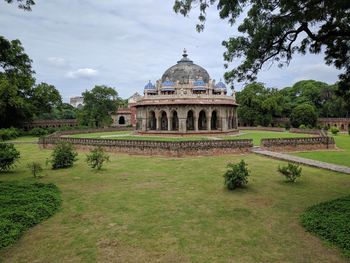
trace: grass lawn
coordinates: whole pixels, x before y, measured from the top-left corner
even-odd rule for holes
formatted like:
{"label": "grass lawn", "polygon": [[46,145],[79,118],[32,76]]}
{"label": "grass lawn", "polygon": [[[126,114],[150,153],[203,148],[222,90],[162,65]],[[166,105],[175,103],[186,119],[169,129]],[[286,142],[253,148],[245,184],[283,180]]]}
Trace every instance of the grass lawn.
{"label": "grass lawn", "polygon": [[13,142],[24,142],[29,143],[33,142],[33,143],[38,141],[39,137],[33,136],[21,136],[15,139],[3,141],[6,143]]}
{"label": "grass lawn", "polygon": [[347,134],[340,134],[336,136],[334,136],[336,142],[336,146],[340,149],[336,151],[322,151],[308,152],[294,153],[294,155],[311,159],[327,162],[341,165],[350,166],[350,136]]}
{"label": "grass lawn", "polygon": [[105,139],[128,140],[147,140],[170,141],[191,141],[198,140],[223,139],[227,140],[248,139],[253,139],[254,145],[260,145],[260,140],[263,138],[283,138],[308,137],[311,135],[305,134],[300,134],[285,132],[258,131],[257,131],[243,130],[241,131],[242,135],[223,136],[219,135],[207,136],[203,135],[183,137],[162,137],[142,135],[143,136],[133,135],[131,131],[106,132],[85,134],[80,134],[70,135],[67,137],[80,138],[88,138]]}
{"label": "grass lawn", "polygon": [[260,143],[261,139],[266,138],[293,138],[306,137],[310,137],[310,135],[308,134],[303,134],[284,132],[263,131],[245,130],[240,130],[240,132],[244,134],[237,136],[225,136],[221,138],[228,139],[253,139],[253,144],[257,146],[261,144]]}
{"label": "grass lawn", "polygon": [[[340,174],[303,166],[303,176],[294,184],[286,183],[276,170],[281,161],[273,160],[255,154],[208,157],[167,158],[111,154],[111,162],[100,172],[92,171],[85,163],[85,152],[79,151],[79,160],[73,168],[61,170],[44,170],[44,177],[38,181],[45,183],[54,183],[61,190],[62,208],[54,216],[29,230],[16,244],[0,251],[1,262],[188,262],[346,262],[340,251],[309,233],[301,226],[299,217],[306,208],[315,204],[350,194],[350,175]],[[21,152],[22,159],[14,171],[0,176],[0,181],[18,180],[24,182],[35,182],[26,166],[27,162],[35,160],[44,163],[51,150],[38,150],[37,145],[24,144],[16,146]],[[237,162],[244,157],[252,173],[247,188],[231,192],[224,188],[222,175],[228,162]]]}

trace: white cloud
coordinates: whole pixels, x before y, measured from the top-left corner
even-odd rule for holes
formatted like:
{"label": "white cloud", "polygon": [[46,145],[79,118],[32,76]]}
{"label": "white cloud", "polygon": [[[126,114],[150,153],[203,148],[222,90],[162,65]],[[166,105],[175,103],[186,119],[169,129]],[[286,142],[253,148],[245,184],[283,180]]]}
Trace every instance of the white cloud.
{"label": "white cloud", "polygon": [[83,78],[87,78],[88,79],[96,76],[100,73],[97,70],[89,68],[83,68],[72,71],[70,71],[65,75],[69,78],[77,79],[80,78],[85,79]]}
{"label": "white cloud", "polygon": [[47,59],[50,65],[57,67],[64,67],[68,65],[68,63],[64,58],[56,57],[50,57]]}

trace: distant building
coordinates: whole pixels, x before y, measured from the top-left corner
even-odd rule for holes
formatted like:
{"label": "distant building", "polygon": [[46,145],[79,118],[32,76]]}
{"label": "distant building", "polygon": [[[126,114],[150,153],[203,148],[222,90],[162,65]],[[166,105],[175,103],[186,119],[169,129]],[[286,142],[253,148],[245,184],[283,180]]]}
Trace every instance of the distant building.
{"label": "distant building", "polygon": [[76,108],[81,108],[84,104],[84,98],[81,96],[77,96],[75,97],[71,97],[70,100],[69,104]]}
{"label": "distant building", "polygon": [[137,92],[131,96],[128,100],[128,107],[126,108],[119,108],[116,113],[111,116],[113,120],[113,122],[112,126],[136,126],[136,108],[135,106],[138,98],[142,96]]}

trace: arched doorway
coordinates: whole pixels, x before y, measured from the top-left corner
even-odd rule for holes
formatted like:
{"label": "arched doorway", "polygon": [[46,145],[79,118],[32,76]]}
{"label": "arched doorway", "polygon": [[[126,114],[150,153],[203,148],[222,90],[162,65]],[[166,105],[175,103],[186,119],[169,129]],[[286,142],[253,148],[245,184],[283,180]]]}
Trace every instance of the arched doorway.
{"label": "arched doorway", "polygon": [[125,117],[124,116],[120,116],[118,122],[119,125],[124,125],[125,123]]}
{"label": "arched doorway", "polygon": [[179,122],[178,118],[177,111],[173,111],[172,116],[172,130],[178,130],[179,128]]}
{"label": "arched doorway", "polygon": [[194,121],[194,114],[192,110],[188,111],[186,122],[186,130],[195,130]]}
{"label": "arched doorway", "polygon": [[168,122],[167,115],[165,111],[162,111],[161,116],[161,130],[168,130]]}
{"label": "arched doorway", "polygon": [[151,111],[149,115],[150,115],[149,120],[149,129],[152,130],[156,130],[156,116],[154,111]]}
{"label": "arched doorway", "polygon": [[212,112],[211,123],[211,130],[217,130],[218,128],[218,126],[217,121],[218,123],[217,112],[215,111]]}
{"label": "arched doorway", "polygon": [[341,126],[340,130],[342,130],[343,132],[344,128],[344,124],[341,124]]}
{"label": "arched doorway", "polygon": [[207,121],[206,114],[204,110],[202,110],[201,112],[200,110],[198,121],[198,129],[201,130],[207,130]]}

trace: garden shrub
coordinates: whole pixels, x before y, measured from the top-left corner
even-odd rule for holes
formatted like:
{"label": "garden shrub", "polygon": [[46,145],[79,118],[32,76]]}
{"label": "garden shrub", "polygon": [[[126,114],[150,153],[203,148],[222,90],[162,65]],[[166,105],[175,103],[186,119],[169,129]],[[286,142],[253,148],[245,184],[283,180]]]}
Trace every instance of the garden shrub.
{"label": "garden shrub", "polygon": [[37,128],[33,128],[32,131],[31,129],[29,133],[34,136],[43,136],[48,134],[48,131],[46,129],[38,127],[35,127]]}
{"label": "garden shrub", "polygon": [[318,204],[314,206],[308,208],[301,216],[301,223],[308,231],[313,233],[317,235],[321,238],[340,248],[346,257],[350,258],[350,195],[345,197],[330,201]]}
{"label": "garden shrub", "polygon": [[0,248],[2,248],[12,244],[22,235],[24,231],[33,226],[48,218],[57,211],[61,203],[59,191],[55,185],[38,183],[33,184],[13,182],[0,182]]}
{"label": "garden shrub", "polygon": [[20,157],[20,153],[14,146],[14,144],[8,143],[0,143],[0,172],[7,171],[14,167],[16,160],[17,162]]}
{"label": "garden shrub", "polygon": [[295,182],[296,179],[301,176],[302,169],[299,165],[291,163],[289,163],[285,166],[280,167],[279,165],[278,170],[281,174],[282,175],[286,177],[287,181],[291,182]]}
{"label": "garden shrub", "polygon": [[299,127],[299,129],[306,129],[306,126],[303,124],[302,123]]}
{"label": "garden shrub", "polygon": [[38,177],[38,176],[43,170],[41,164],[37,162],[34,161],[29,164],[28,163],[28,168],[29,168],[34,178]]}
{"label": "garden shrub", "polygon": [[105,152],[102,147],[99,147],[92,149],[88,155],[87,156],[86,161],[91,168],[95,168],[98,170],[100,170],[101,169],[104,162],[108,162],[109,161],[109,157]]}
{"label": "garden shrub", "polygon": [[60,142],[62,143],[57,144],[54,149],[52,155],[52,157],[50,161],[53,169],[67,168],[73,166],[73,163],[78,159],[76,158],[78,154],[75,150],[75,149],[71,143],[64,142]]}
{"label": "garden shrub", "polygon": [[3,128],[5,129],[0,129],[0,141],[2,141],[14,139],[20,136],[21,134],[21,133],[18,129],[14,128]]}
{"label": "garden shrub", "polygon": [[330,128],[330,130],[333,135],[337,135],[339,133],[339,129],[337,127],[333,126]]}
{"label": "garden shrub", "polygon": [[240,162],[236,164],[230,163],[227,165],[228,169],[225,173],[224,176],[225,180],[225,184],[229,190],[232,190],[238,187],[242,187],[248,183],[247,177],[250,175],[250,171],[248,170],[247,165],[244,161],[245,160],[241,160]]}

